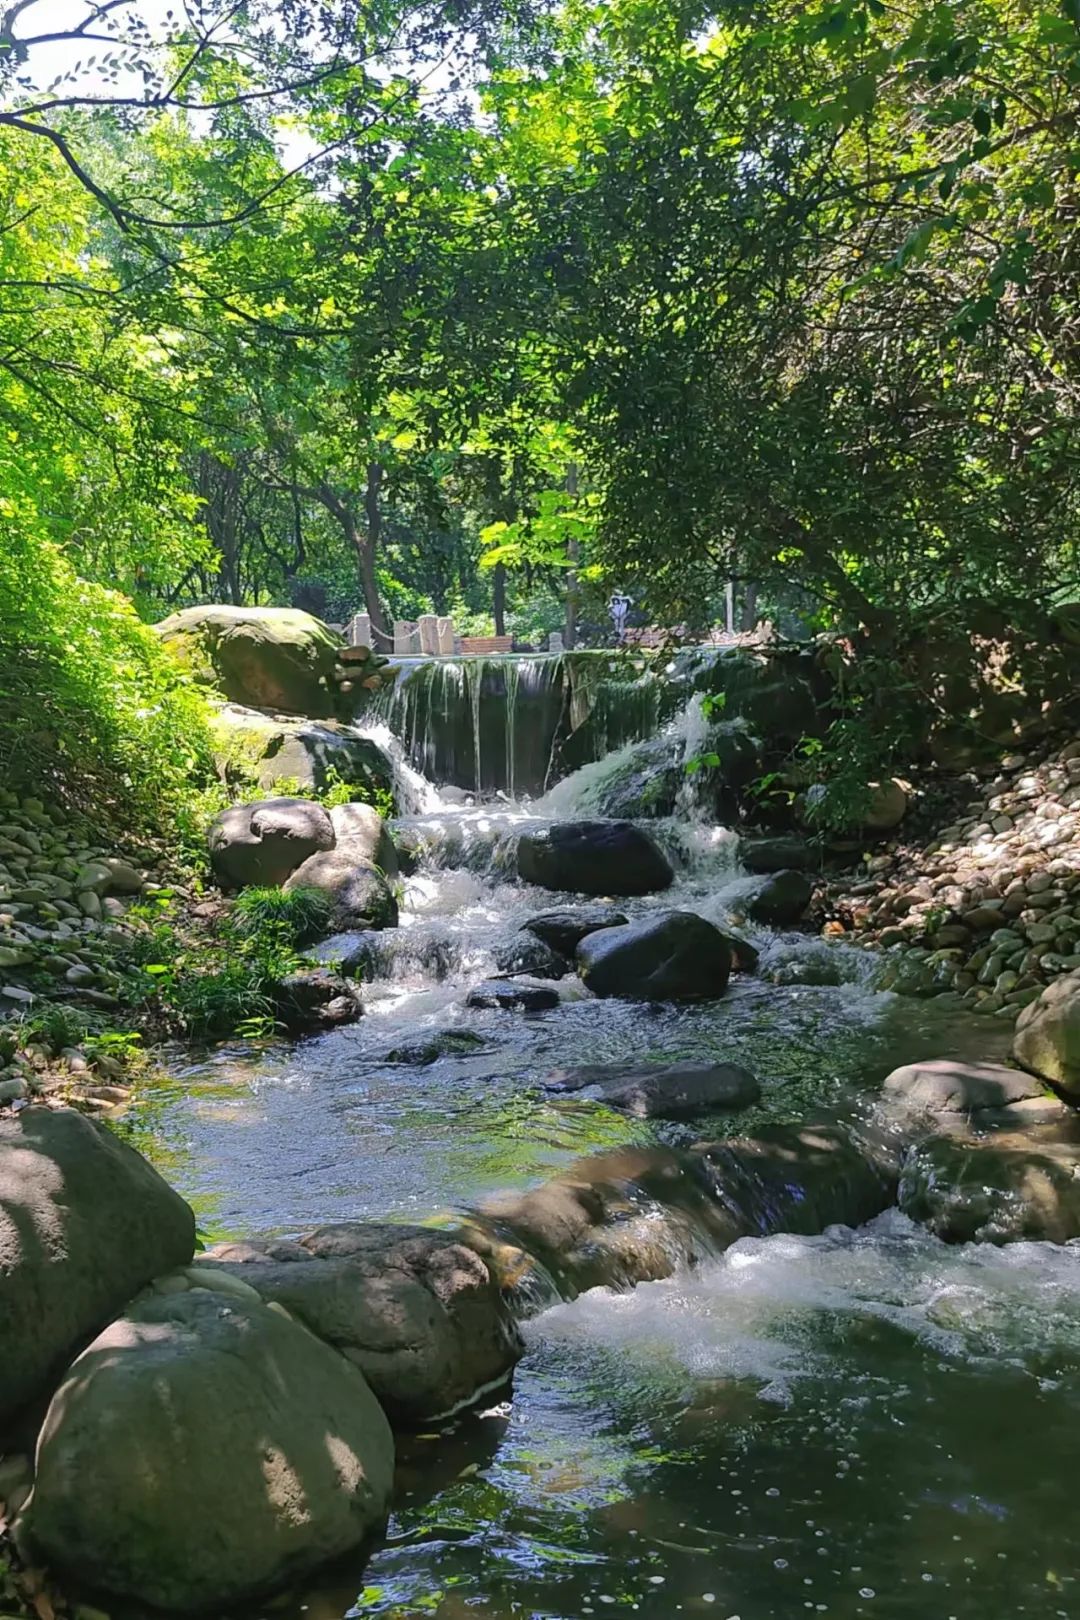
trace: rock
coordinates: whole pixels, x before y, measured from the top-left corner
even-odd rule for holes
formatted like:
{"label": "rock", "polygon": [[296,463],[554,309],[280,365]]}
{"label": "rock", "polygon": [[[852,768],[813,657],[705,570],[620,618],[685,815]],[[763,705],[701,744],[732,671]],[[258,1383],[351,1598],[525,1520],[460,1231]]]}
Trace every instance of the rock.
{"label": "rock", "polygon": [[189,1207],[132,1147],[75,1111],[32,1107],[0,1124],[0,1422],[12,1416],[31,1399],[46,1390],[77,1349],[155,1275],[191,1260],[195,1238],[194,1218]]}
{"label": "rock", "polygon": [[886,831],[898,826],[903,819],[908,806],[909,798],[907,790],[896,778],[869,784],[870,800],[862,822],[869,830]]}
{"label": "rock", "polygon": [[730,1063],[688,1062],[632,1067],[618,1064],[585,1066],[555,1073],[545,1084],[546,1090],[564,1093],[596,1088],[602,1102],[640,1118],[657,1117],[673,1118],[747,1107],[760,1099],[761,1089],[755,1077],[743,1067]]}
{"label": "rock", "polygon": [[280,885],[316,853],[332,850],[336,836],[328,812],[312,800],[280,798],[235,805],[220,813],[209,826],[208,840],[213,871],[224,888],[237,888],[249,885]]}
{"label": "rock", "polygon": [[531,934],[523,932],[508,942],[497,947],[493,953],[495,964],[500,974],[510,976],[525,974],[549,980],[558,979],[565,976],[572,971],[573,964],[569,958],[555,950],[541,939]]}
{"label": "rock", "polygon": [[[658,1147],[626,1148],[580,1160],[561,1176],[524,1193],[503,1194],[486,1201],[473,1217],[467,1240],[488,1256],[507,1288],[533,1283],[532,1298],[545,1273],[556,1280],[565,1295],[602,1285],[619,1286],[666,1277],[691,1260],[703,1259],[743,1237],[783,1232],[816,1233],[833,1224],[862,1225],[895,1202],[897,1168],[887,1157],[879,1158],[845,1128],[775,1126],[757,1136],[696,1145],[686,1153]],[[542,1268],[541,1277],[533,1279],[530,1262]]]}
{"label": "rock", "polygon": [[962,1063],[940,1058],[901,1067],[891,1072],[884,1081],[882,1091],[886,1101],[914,1111],[939,1116],[959,1116],[965,1118],[990,1112],[1031,1118],[1063,1116],[1066,1112],[1056,1098],[1049,1097],[1044,1086],[1020,1070],[989,1064]]}
{"label": "rock", "polygon": [[583,821],[559,823],[537,832],[523,834],[518,842],[517,869],[522,880],[550,889],[597,895],[640,895],[669,888],[674,875],[667,858],[651,838],[628,821]]}
{"label": "rock", "polygon": [[274,1000],[277,1017],[291,1033],[304,1033],[324,1027],[353,1022],[361,1016],[362,1006],[344,978],[327,968],[314,967],[299,970],[283,978],[275,988]]}
{"label": "rock", "polygon": [[395,877],[398,873],[397,851],[389,829],[379,813],[372,805],[357,802],[335,805],[329,813],[336,840],[336,850],[346,852],[355,859],[375,865],[385,877]]}
{"label": "rock", "polygon": [[392,764],[377,744],[354,727],[333,721],[273,715],[234,704],[222,704],[210,719],[218,766],[228,777],[239,776],[270,790],[284,780],[319,792],[335,781],[370,790],[389,788],[392,780]]}
{"label": "rock", "polygon": [[531,933],[562,955],[572,958],[578,944],[587,935],[601,929],[626,925],[629,919],[615,908],[603,906],[584,906],[577,908],[556,909],[537,914],[522,924],[522,930]]}
{"label": "rock", "polygon": [[144,875],[130,863],[117,857],[106,857],[103,863],[109,872],[108,888],[117,894],[132,895],[141,893],[145,882]]}
{"label": "rock", "polygon": [[812,881],[803,873],[790,868],[767,876],[743,902],[746,914],[754,920],[768,924],[779,925],[798,921],[809,904],[813,891]]}
{"label": "rock", "polygon": [[333,713],[330,685],[340,644],[339,638],[317,619],[299,610],[209,605],[191,608],[170,616],[156,626],[158,634],[188,672],[204,684],[212,686],[233,703],[274,712],[320,717]]}
{"label": "rock", "polygon": [[492,978],[475,985],[466,996],[465,1006],[482,1009],[520,1010],[530,1012],[547,1010],[558,1005],[560,1000],[559,991],[554,984],[530,981],[522,976],[509,979]]}
{"label": "rock", "polygon": [[748,872],[759,874],[771,874],[785,870],[806,870],[814,864],[814,853],[805,839],[792,836],[778,836],[742,840],[739,846],[739,857]]}
{"label": "rock", "polygon": [[393,1048],[387,1053],[386,1061],[420,1067],[428,1065],[445,1057],[467,1057],[484,1048],[485,1042],[480,1036],[469,1030],[450,1029],[437,1032],[427,1039]]}
{"label": "rock", "polygon": [[397,902],[382,870],[357,854],[349,843],[340,847],[313,854],[299,866],[285,882],[285,889],[312,888],[326,894],[331,906],[333,927],[340,930],[377,929],[396,926],[398,919]]}
{"label": "rock", "polygon": [[317,1263],[297,1265],[295,1261],[231,1264],[226,1269],[256,1288],[264,1298],[275,1300],[361,1369],[384,1408],[396,1423],[415,1424],[437,1421],[507,1384],[524,1349],[518,1329],[484,1261],[449,1232],[404,1225],[358,1222],[324,1226],[301,1240],[301,1248]]}
{"label": "rock", "polygon": [[359,1546],[384,1519],[392,1483],[395,1450],[387,1421],[359,1369],[279,1310],[199,1288],[176,1295],[147,1295],[102,1333],[74,1363],[49,1409],[38,1445],[35,1489],[18,1527],[19,1543],[80,1584],[170,1612],[223,1609],[258,1597]]}
{"label": "rock", "polygon": [[1020,1240],[1067,1242],[1080,1236],[1080,1148],[1076,1144],[1042,1141],[1030,1133],[996,1133],[979,1139],[966,1139],[951,1135],[934,1136],[911,1151],[901,1172],[899,1198],[901,1210],[947,1242],[985,1241],[999,1244]]}
{"label": "rock", "polygon": [[722,995],[731,970],[731,950],[721,931],[692,912],[661,911],[621,928],[609,928],[587,935],[577,947],[578,970],[587,987],[599,996],[651,1001],[712,999]]}
{"label": "rock", "polygon": [[1080,972],[1074,971],[1053,981],[1032,1004],[1023,1009],[1017,1022],[1011,1056],[1027,1070],[1050,1082],[1070,1099],[1080,1100]]}

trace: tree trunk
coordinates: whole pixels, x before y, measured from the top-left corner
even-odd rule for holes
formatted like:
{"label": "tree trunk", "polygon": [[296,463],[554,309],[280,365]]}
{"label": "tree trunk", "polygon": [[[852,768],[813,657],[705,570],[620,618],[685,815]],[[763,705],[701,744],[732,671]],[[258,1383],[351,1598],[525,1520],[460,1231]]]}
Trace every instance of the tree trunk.
{"label": "tree trunk", "polygon": [[756,628],[758,612],[757,608],[758,596],[758,584],[754,581],[748,581],[745,586],[745,590],[740,623],[743,632],[750,632]]}
{"label": "tree trunk", "polygon": [[360,578],[367,612],[371,618],[373,643],[378,650],[386,650],[393,646],[388,617],[384,611],[379,594],[376,571],[376,560],[382,532],[382,517],[380,496],[383,480],[383,468],[378,462],[368,464],[364,501],[366,517],[366,535],[360,536],[354,528],[353,542],[358,556]]}
{"label": "tree trunk", "polygon": [[[566,576],[564,646],[568,649],[572,649],[576,646],[577,626],[577,602],[578,578],[576,568],[571,567]],[[576,464],[571,463],[567,470],[566,481],[567,494],[572,497],[576,496],[578,488],[578,470]],[[576,539],[568,540],[567,551],[572,563],[576,563],[580,555],[580,546]]]}
{"label": "tree trunk", "polygon": [[494,632],[496,636],[505,636],[506,582],[506,569],[504,563],[497,563],[493,571],[492,600],[494,623]]}

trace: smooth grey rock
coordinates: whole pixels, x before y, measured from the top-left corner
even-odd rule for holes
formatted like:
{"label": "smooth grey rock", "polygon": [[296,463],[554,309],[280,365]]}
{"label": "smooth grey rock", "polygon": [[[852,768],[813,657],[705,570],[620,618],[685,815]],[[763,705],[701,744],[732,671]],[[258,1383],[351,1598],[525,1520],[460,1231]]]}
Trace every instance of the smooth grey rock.
{"label": "smooth grey rock", "polygon": [[536,832],[523,834],[518,844],[517,861],[518,874],[524,881],[555,890],[596,895],[639,895],[668,889],[674,877],[669,861],[657,844],[649,836],[628,821],[597,821],[561,822]]}
{"label": "smooth grey rock", "polygon": [[559,1005],[560,995],[556,986],[550,983],[530,981],[523,977],[510,979],[490,978],[474,986],[466,995],[466,1006],[482,1009],[518,1010],[530,1012],[547,1010]]}
{"label": "smooth grey rock", "polygon": [[695,913],[663,910],[621,928],[609,928],[587,935],[576,948],[579,973],[589,989],[599,996],[651,1001],[712,999],[724,994],[731,967],[731,949],[721,931]]}
{"label": "smooth grey rock", "polygon": [[235,805],[220,813],[211,824],[208,834],[211,863],[218,881],[226,888],[238,888],[248,885],[281,885],[316,852],[332,850],[336,836],[329,816],[323,807],[306,799],[279,798]]}
{"label": "smooth grey rock", "polygon": [[181,1294],[147,1294],[101,1334],[74,1363],[50,1406],[38,1445],[35,1489],[18,1525],[19,1544],[80,1584],[170,1612],[211,1611],[252,1600],[359,1546],[384,1519],[393,1477],[394,1447],[387,1420],[358,1368],[282,1311],[199,1287]]}
{"label": "smooth grey rock", "polygon": [[585,1066],[555,1073],[545,1084],[547,1091],[575,1093],[588,1088],[598,1088],[601,1100],[636,1117],[680,1117],[717,1111],[742,1109],[760,1100],[761,1088],[751,1071],[735,1064],[686,1061],[659,1065],[626,1066],[618,1064]]}
{"label": "smooth grey rock", "polygon": [[624,926],[630,921],[625,914],[613,907],[603,906],[585,906],[576,908],[555,909],[535,915],[522,924],[522,930],[534,935],[558,953],[572,958],[578,944],[589,934],[604,928]]}

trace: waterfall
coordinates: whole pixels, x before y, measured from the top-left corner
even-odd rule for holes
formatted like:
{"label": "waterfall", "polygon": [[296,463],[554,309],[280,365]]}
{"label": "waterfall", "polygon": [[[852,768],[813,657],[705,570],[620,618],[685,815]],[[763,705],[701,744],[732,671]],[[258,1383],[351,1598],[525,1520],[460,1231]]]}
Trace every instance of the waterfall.
{"label": "waterfall", "polygon": [[585,651],[550,655],[404,659],[397,662],[393,682],[373,698],[371,710],[401,740],[410,762],[434,783],[455,786],[485,798],[494,795],[535,797],[571,771],[627,743],[652,735],[664,717],[666,680],[649,669],[638,668],[628,654]]}

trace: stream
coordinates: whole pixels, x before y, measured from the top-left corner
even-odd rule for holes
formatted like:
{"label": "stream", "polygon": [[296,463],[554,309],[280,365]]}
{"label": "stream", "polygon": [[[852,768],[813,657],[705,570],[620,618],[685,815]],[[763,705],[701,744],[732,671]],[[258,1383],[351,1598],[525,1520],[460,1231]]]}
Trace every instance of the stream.
{"label": "stream", "polygon": [[[893,1210],[859,1230],[742,1240],[717,1259],[625,1294],[599,1288],[530,1319],[512,1402],[402,1444],[395,1515],[378,1549],[250,1616],[569,1620],[618,1611],[782,1620],[813,1614],[943,1620],[1080,1616],[1080,1513],[1063,1495],[1080,1418],[1080,1245],[947,1248]],[[687,1143],[776,1121],[826,1119],[857,1112],[889,1069],[923,1056],[1002,1059],[1009,1035],[948,1001],[908,1001],[874,990],[875,958],[850,946],[750,928],[766,977],[738,978],[716,1004],[663,1008],[588,998],[575,979],[561,981],[560,1006],[537,1015],[468,1009],[463,999],[529,915],[576,899],[524,886],[512,874],[515,837],[535,819],[585,814],[611,760],[585,766],[538,801],[471,803],[422,779],[397,746],[404,827],[421,863],[405,882],[400,929],[378,936],[360,1022],[295,1045],[250,1043],[177,1056],[170,1078],[131,1117],[131,1136],[193,1204],[204,1237],[282,1234],[357,1216],[419,1221],[551,1176],[581,1155],[630,1142]],[[584,1095],[553,1097],[540,1084],[562,1065],[707,1057],[745,1063],[762,1081],[762,1101],[751,1110],[687,1123],[630,1120]],[[687,812],[649,825],[677,867],[672,891],[619,904],[629,915],[672,905],[724,922],[745,890],[734,838]],[[426,1061],[425,1044],[451,1033],[464,1049]],[[358,942],[344,935],[322,949],[333,960]]]}

